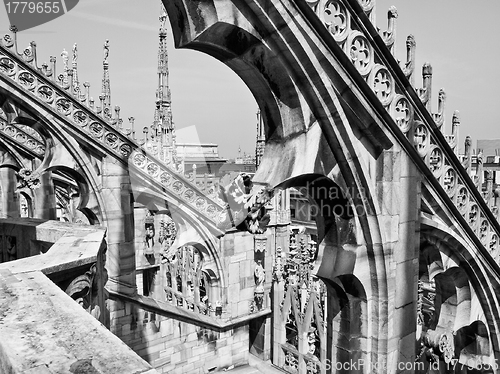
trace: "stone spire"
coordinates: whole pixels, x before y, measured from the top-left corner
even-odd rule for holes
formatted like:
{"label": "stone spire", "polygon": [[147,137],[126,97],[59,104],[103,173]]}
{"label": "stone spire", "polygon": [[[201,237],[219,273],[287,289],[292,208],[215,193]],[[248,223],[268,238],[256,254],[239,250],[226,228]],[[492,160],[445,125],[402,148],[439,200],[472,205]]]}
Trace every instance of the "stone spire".
{"label": "stone spire", "polygon": [[107,118],[111,118],[111,94],[110,89],[109,66],[108,60],[109,52],[109,40],[107,39],[104,45],[103,50],[104,54],[103,59],[103,70],[102,89],[101,96],[103,116]]}
{"label": "stone spire", "polygon": [[73,88],[75,93],[79,93],[80,91],[80,85],[78,76],[77,65],[78,53],[77,49],[77,45],[76,42],[73,46],[72,51],[72,61],[73,81]]}
{"label": "stone spire", "polygon": [[264,125],[262,117],[260,110],[258,110],[257,113],[257,129],[256,148],[256,152],[255,159],[256,163],[256,167],[257,169],[260,164],[263,156],[265,144],[265,138]]}
{"label": "stone spire", "polygon": [[162,3],[160,16],[158,62],[158,86],[156,92],[156,103],[151,138],[158,148],[160,154],[158,158],[167,163],[173,162],[173,166],[177,164],[177,159],[175,147],[175,129],[172,121],[171,100],[171,95],[169,85],[168,55],[167,46],[167,36],[166,25],[167,15]]}

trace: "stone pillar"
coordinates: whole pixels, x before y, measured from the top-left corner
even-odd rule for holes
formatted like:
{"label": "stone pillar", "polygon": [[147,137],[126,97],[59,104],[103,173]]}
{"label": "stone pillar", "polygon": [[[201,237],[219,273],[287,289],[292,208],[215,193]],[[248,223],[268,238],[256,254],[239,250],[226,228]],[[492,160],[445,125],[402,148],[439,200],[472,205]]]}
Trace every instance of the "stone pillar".
{"label": "stone pillar", "polygon": [[494,205],[493,194],[493,171],[491,170],[487,170],[486,173],[486,187],[485,200],[489,207],[491,207]]}
{"label": "stone pillar", "polygon": [[382,227],[386,227],[383,246],[386,253],[393,252],[391,263],[387,273],[389,320],[388,360],[389,372],[399,373],[401,372],[410,373],[405,366],[401,366],[406,370],[400,370],[396,363],[413,363],[415,359],[417,288],[419,264],[419,238],[420,228],[419,224],[420,198],[420,179],[416,167],[408,154],[400,149],[389,151],[384,151],[378,162],[382,164],[378,169],[377,182],[377,194],[381,210],[380,219]]}
{"label": "stone pillar", "polygon": [[17,182],[15,170],[9,167],[0,167],[0,218],[18,218],[20,214],[19,213],[19,205],[18,196],[15,191]]}
{"label": "stone pillar", "polygon": [[135,230],[132,188],[127,168],[118,161],[108,157],[103,160],[102,189],[102,195],[104,200],[106,215],[104,225],[108,228],[107,235],[107,240],[108,246],[106,267],[108,271],[109,279],[107,286],[110,290],[124,294],[131,295],[136,294],[136,268],[134,242]]}
{"label": "stone pillar", "polygon": [[273,352],[272,356],[273,364],[279,367],[283,367],[285,363],[285,358],[282,352],[281,345],[286,342],[286,338],[283,327],[280,305],[285,296],[285,284],[284,273],[285,259],[289,251],[289,245],[290,235],[288,226],[279,226],[274,228],[275,234],[275,239],[270,252],[274,258],[273,270],[272,297],[272,310],[273,316],[271,319],[273,324],[270,333],[269,339],[273,346],[269,348]]}
{"label": "stone pillar", "polygon": [[56,209],[56,200],[55,195],[54,186],[52,182],[52,171],[44,171],[40,176],[40,187],[33,189],[34,195],[34,216],[35,218],[55,220],[57,218]]}

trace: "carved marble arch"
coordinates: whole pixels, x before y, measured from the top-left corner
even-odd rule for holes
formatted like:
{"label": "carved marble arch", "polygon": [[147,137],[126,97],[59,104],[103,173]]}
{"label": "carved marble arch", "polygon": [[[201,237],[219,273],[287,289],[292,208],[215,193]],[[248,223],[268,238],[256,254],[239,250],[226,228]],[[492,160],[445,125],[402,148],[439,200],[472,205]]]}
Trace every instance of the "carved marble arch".
{"label": "carved marble arch", "polygon": [[485,312],[474,289],[471,284],[466,269],[444,243],[429,237],[424,233],[420,248],[417,311],[417,316],[416,373],[454,372],[454,368],[461,368],[461,373],[493,372],[495,362],[493,348]]}
{"label": "carved marble arch", "polygon": [[[54,214],[47,218],[82,224],[99,224],[100,210],[95,197],[90,194],[88,173],[81,169],[78,161],[83,159],[82,150],[72,144],[72,139],[64,139],[64,133],[52,128],[58,126],[55,120],[48,122],[51,117],[37,112],[35,108],[28,108],[30,103],[24,103],[21,98],[0,88],[0,105],[6,127],[0,129],[5,135],[10,136],[21,153],[26,155],[29,160],[30,167],[25,169],[31,175],[27,178],[22,178],[22,185],[18,190],[23,193],[21,200],[21,216],[33,216],[33,207],[38,199],[44,199],[48,196],[56,195],[54,200],[48,199],[43,205],[53,207]],[[55,137],[52,133],[60,135]]]}
{"label": "carved marble arch", "polygon": [[[25,145],[31,150],[30,156],[33,160],[33,172],[41,177],[42,189],[48,188],[50,193],[42,193],[34,190],[34,198],[54,195],[55,199],[50,198],[50,204],[39,204],[45,206],[50,206],[50,219],[59,218],[63,220],[88,224],[97,224],[106,220],[105,202],[99,190],[98,175],[92,164],[88,162],[90,156],[81,146],[67,131],[58,118],[54,117],[52,113],[35,101],[23,91],[14,89],[0,81],[0,106],[6,116],[8,121],[28,135],[28,141]],[[80,195],[74,214],[69,214],[63,203],[68,201],[68,185],[76,186]],[[56,216],[58,204],[60,215]]]}

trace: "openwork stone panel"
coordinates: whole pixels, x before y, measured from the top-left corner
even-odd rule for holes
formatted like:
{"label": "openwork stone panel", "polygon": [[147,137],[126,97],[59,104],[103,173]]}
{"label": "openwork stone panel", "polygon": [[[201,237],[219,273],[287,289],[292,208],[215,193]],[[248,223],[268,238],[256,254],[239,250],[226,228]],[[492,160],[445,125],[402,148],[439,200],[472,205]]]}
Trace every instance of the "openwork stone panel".
{"label": "openwork stone panel", "polygon": [[275,303],[279,304],[279,311],[276,311],[278,320],[274,328],[279,330],[279,350],[276,354],[282,358],[284,370],[291,373],[317,373],[324,372],[326,360],[327,310],[327,292],[326,285],[319,279],[312,274],[313,264],[317,248],[316,244],[309,236],[292,231],[290,236],[289,251],[284,253],[281,248],[277,248],[276,260],[273,271],[274,279],[278,284]]}
{"label": "openwork stone panel", "polygon": [[39,156],[39,157],[43,157],[45,153],[45,146],[38,133],[30,128],[26,126],[17,124],[8,124],[0,112],[0,133],[9,138],[13,141],[18,144]]}
{"label": "openwork stone panel", "polygon": [[166,300],[177,307],[187,309],[205,315],[210,314],[210,306],[208,300],[208,281],[206,275],[202,272],[203,258],[198,249],[190,245],[186,245],[169,251],[165,257],[161,268],[164,273],[164,277],[165,281],[163,286]]}
{"label": "openwork stone panel", "polygon": [[201,193],[195,186],[184,179],[178,174],[172,173],[171,169],[153,159],[139,150],[137,150],[131,153],[131,164],[146,173],[152,179],[163,185],[167,189],[171,191],[186,203],[199,212],[211,218],[214,222],[218,223],[224,221],[226,217],[226,212],[220,204],[212,199],[204,193]]}

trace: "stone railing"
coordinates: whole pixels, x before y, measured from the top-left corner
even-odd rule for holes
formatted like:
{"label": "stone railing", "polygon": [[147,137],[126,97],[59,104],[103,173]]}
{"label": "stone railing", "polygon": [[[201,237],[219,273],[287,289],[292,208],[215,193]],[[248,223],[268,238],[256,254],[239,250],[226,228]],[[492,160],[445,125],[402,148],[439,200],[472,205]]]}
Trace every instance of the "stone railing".
{"label": "stone railing", "polygon": [[342,0],[321,1],[317,0],[305,0],[319,18],[383,106],[406,139],[416,150],[435,179],[482,244],[495,259],[498,255],[499,247],[500,225],[466,170],[456,156],[457,150],[459,118],[456,111],[453,116],[453,135],[443,135],[445,91],[439,90],[437,114],[431,112],[432,68],[429,63],[424,64],[422,71],[423,79],[423,88],[412,88],[414,72],[416,43],[412,35],[408,37],[406,43],[406,61],[401,66],[393,56],[394,48],[397,12],[392,6],[388,13],[388,30],[382,32],[372,25],[375,0],[352,1]]}
{"label": "stone railing", "polygon": [[[105,304],[104,285],[107,279],[104,264],[106,245],[104,228],[74,225],[57,222],[31,219],[0,220],[0,248],[4,250],[5,243],[9,243],[11,257],[0,264],[0,336],[9,338],[0,340],[0,373],[57,372],[156,373],[151,366],[134,353],[117,337],[105,328],[107,314]],[[47,251],[47,244],[52,244]]]}
{"label": "stone railing", "polygon": [[[136,141],[132,129],[123,129],[122,120],[119,116],[120,108],[116,106],[114,118],[107,110],[102,110],[103,102],[99,108],[95,106],[89,96],[89,83],[84,84],[85,92],[83,93],[72,84],[72,70],[65,71],[67,75],[56,75],[56,58],[51,56],[51,68],[44,63],[40,69],[37,64],[36,44],[32,42],[20,55],[17,51],[16,33],[12,35],[5,35],[0,42],[0,76],[8,82],[14,83],[21,88],[34,100],[70,126],[70,130],[83,137],[88,143],[104,153],[113,155],[128,165],[130,169],[140,171],[142,176],[181,199],[197,214],[202,214],[206,220],[215,224],[224,221],[226,213],[223,204],[218,197],[218,192],[216,188],[205,191],[201,191],[192,180],[181,171],[170,165],[165,164],[149,153]],[[19,129],[12,126],[0,125],[0,130],[5,135],[15,138],[21,136],[28,138],[26,134],[21,134]],[[43,151],[34,146],[35,150]]]}

